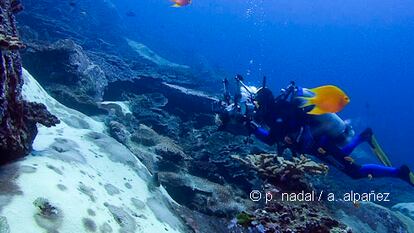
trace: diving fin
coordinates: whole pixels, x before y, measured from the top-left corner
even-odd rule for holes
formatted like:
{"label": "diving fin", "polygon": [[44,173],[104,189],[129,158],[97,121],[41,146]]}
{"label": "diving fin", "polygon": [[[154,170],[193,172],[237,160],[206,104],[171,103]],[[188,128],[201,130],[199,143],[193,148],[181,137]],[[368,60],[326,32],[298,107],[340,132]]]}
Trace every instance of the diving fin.
{"label": "diving fin", "polygon": [[410,184],[414,186],[414,173],[412,172],[410,172],[409,176],[410,182]]}
{"label": "diving fin", "polygon": [[392,166],[391,162],[388,157],[382,149],[377,140],[375,136],[373,134],[371,140],[370,144],[372,149],[374,153],[378,158],[385,166],[390,167]]}
{"label": "diving fin", "polygon": [[404,165],[402,165],[399,169],[399,177],[407,182],[412,186],[414,186],[414,175],[412,171],[410,170],[408,166]]}

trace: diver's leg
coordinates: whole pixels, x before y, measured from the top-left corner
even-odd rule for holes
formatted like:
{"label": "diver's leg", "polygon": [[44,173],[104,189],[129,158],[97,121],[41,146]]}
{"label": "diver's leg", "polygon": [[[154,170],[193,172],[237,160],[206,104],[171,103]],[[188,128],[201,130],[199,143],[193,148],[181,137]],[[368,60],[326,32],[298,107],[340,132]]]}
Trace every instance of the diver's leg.
{"label": "diver's leg", "polygon": [[381,165],[373,164],[365,164],[360,166],[359,165],[359,169],[350,169],[351,173],[354,173],[349,175],[354,178],[359,178],[370,177],[374,178],[379,177],[392,177],[399,178],[407,182],[412,186],[414,186],[414,175],[406,165],[404,165],[399,168],[385,166]]}
{"label": "diver's leg", "polygon": [[372,129],[370,128],[368,128],[365,130],[360,134],[356,136],[346,145],[342,148],[342,151],[346,154],[348,155],[352,153],[354,149],[362,143],[365,142],[367,142],[371,144],[371,140],[373,135]]}
{"label": "diver's leg", "polygon": [[361,165],[360,169],[357,171],[361,177],[366,177],[370,176],[375,177],[399,177],[400,171],[400,169],[399,168],[383,166],[384,165],[372,164],[363,164],[365,165]]}

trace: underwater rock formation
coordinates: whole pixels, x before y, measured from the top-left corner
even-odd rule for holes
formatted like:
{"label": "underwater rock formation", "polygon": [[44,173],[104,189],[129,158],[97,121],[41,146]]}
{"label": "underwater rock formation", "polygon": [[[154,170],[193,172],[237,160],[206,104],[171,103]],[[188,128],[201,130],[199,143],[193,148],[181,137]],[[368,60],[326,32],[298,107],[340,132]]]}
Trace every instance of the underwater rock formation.
{"label": "underwater rock formation", "polygon": [[162,67],[178,70],[183,69],[190,69],[190,67],[188,66],[177,64],[170,61],[160,56],[153,51],[145,45],[129,39],[127,39],[128,45],[142,57],[147,60],[150,61],[159,66]]}
{"label": "underwater rock formation", "polygon": [[[25,42],[30,45],[49,45],[61,40],[69,39],[82,48],[93,63],[100,67],[104,73],[108,83],[119,81],[131,81],[144,77],[149,77],[170,83],[177,84],[190,88],[195,88],[199,90],[206,90],[217,93],[222,77],[201,73],[182,65],[178,65],[163,58],[146,46],[132,39],[136,38],[124,39],[130,36],[126,31],[117,10],[110,1],[105,0],[87,1],[80,1],[71,5],[65,1],[39,0],[37,1],[28,1],[25,5],[27,11],[23,11],[19,16],[19,30]],[[56,59],[53,53],[43,54],[31,53],[30,49],[23,51],[22,55],[26,63],[31,64],[38,62],[43,63]],[[38,66],[35,71],[30,67],[24,66],[36,76],[40,69],[44,69],[48,76],[61,70]]]}
{"label": "underwater rock formation", "polygon": [[414,203],[400,203],[398,204],[393,206],[392,209],[393,210],[401,213],[410,218],[414,221]]}
{"label": "underwater rock formation", "polygon": [[[86,48],[105,48],[115,46],[108,41],[119,41],[123,40],[122,36],[123,30],[117,10],[110,1],[105,0],[87,1],[70,1],[75,4],[68,4],[69,1],[35,0],[37,1],[25,1],[24,4],[26,10],[19,14],[18,19],[21,24],[19,26],[22,33],[23,40],[29,43],[37,41],[44,41],[55,42],[61,39],[71,38]],[[96,31],[106,32],[97,35]]]}
{"label": "underwater rock formation", "polygon": [[145,232],[187,232],[187,228],[174,211],[174,207],[170,197],[162,187],[152,190],[148,188],[151,177],[144,165],[124,146],[104,133],[105,128],[103,123],[94,120],[79,112],[64,106],[48,95],[45,91],[28,72],[24,70],[23,98],[29,101],[34,101],[46,105],[51,112],[59,117],[63,121],[54,128],[39,127],[39,133],[33,144],[33,152],[24,159],[3,167],[0,176],[0,231],[37,233],[44,232],[60,232],[64,233],[81,232],[122,232],[126,233]]}
{"label": "underwater rock formation", "polygon": [[334,216],[352,229],[352,232],[381,233],[410,233],[414,231],[414,221],[411,219],[397,212],[395,212],[387,208],[371,202],[361,202],[359,208],[356,208],[352,203],[338,202],[332,208],[334,211]]}
{"label": "underwater rock formation", "polygon": [[64,104],[69,107],[75,107],[79,110],[85,113],[90,114],[99,112],[96,102],[101,101],[104,90],[107,84],[107,80],[104,73],[101,68],[93,63],[83,49],[73,41],[69,39],[64,39],[50,45],[29,44],[22,59],[26,68],[37,77],[39,77],[39,81],[53,97]]}
{"label": "underwater rock formation", "polygon": [[2,0],[0,4],[0,49],[1,47],[0,77],[0,163],[4,163],[27,155],[31,151],[33,141],[37,134],[37,123],[50,127],[60,123],[56,117],[49,113],[44,105],[23,100],[21,91],[23,84],[21,61],[18,50],[23,48],[23,44],[19,39],[17,32],[15,17],[13,14],[22,9],[19,1]]}
{"label": "underwater rock formation", "polygon": [[[33,156],[4,169],[0,192],[1,209],[0,225],[17,232],[29,232],[47,230],[51,232],[187,232],[187,226],[194,232],[336,232],[349,232],[344,223],[352,227],[370,225],[369,229],[394,228],[406,233],[406,222],[397,219],[386,210],[378,211],[372,206],[365,215],[363,209],[354,212],[352,202],[345,206],[335,205],[346,213],[332,211],[325,203],[310,203],[276,202],[265,206],[248,200],[249,191],[257,188],[274,192],[312,190],[313,184],[307,175],[324,174],[326,167],[306,159],[286,160],[269,154],[275,150],[256,141],[218,131],[210,107],[215,98],[195,90],[217,92],[220,82],[208,75],[194,73],[192,69],[167,60],[168,56],[158,54],[123,32],[116,11],[108,0],[84,1],[63,1],[39,0],[28,2],[29,11],[21,15],[22,23],[20,29],[29,45],[23,54],[25,62],[51,94],[75,109],[91,115],[102,113],[107,115],[93,117],[103,122],[98,122],[72,109],[66,108],[46,95],[42,88],[26,73],[25,97],[51,107],[50,111],[61,119],[62,123],[53,129],[40,128],[39,138],[35,140]],[[373,224],[369,218],[372,213],[378,223],[382,215],[391,218],[390,224]],[[18,219],[34,219],[36,226],[20,226]],[[21,43],[11,39],[10,45],[20,47]],[[22,213],[15,212],[19,208],[33,210]],[[75,208],[67,203],[81,203]],[[98,12],[105,12],[104,18]]]}

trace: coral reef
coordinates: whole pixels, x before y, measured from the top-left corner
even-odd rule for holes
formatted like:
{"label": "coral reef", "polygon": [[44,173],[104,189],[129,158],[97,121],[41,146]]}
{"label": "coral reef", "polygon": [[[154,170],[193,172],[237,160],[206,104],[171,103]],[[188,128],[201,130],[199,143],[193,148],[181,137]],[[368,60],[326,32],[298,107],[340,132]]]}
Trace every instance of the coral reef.
{"label": "coral reef", "polygon": [[[276,199],[267,203],[263,206],[256,206],[244,212],[238,213],[235,223],[251,229],[255,229],[260,232],[348,232],[346,226],[335,219],[330,213],[323,203],[313,202],[293,202]],[[255,169],[266,182],[264,186],[264,190],[268,190],[266,194],[275,197],[279,197],[281,192],[310,192],[313,190],[310,182],[306,178],[306,174],[315,175],[327,174],[328,169],[326,165],[316,163],[305,157],[295,158],[291,161],[285,159],[274,154],[259,154],[257,155],[250,155],[243,158],[239,156],[232,156],[236,159],[239,160]]]}
{"label": "coral reef", "polygon": [[[272,154],[275,149],[248,138],[218,131],[211,110],[219,84],[217,76],[195,72],[192,68],[174,63],[124,33],[115,9],[108,0],[66,2],[39,0],[27,2],[31,13],[23,12],[20,17],[22,23],[20,29],[27,45],[22,55],[29,70],[33,72],[48,92],[64,104],[90,115],[99,122],[64,106],[48,96],[35,80],[24,70],[25,84],[23,97],[47,105],[52,113],[59,116],[63,123],[52,129],[41,128],[35,147],[34,156],[20,162],[14,167],[5,167],[6,173],[0,173],[1,180],[0,197],[6,204],[0,203],[8,219],[0,217],[0,229],[18,229],[22,232],[30,232],[24,227],[33,227],[62,232],[188,232],[187,226],[193,232],[352,232],[349,227],[371,231],[396,229],[400,232],[410,232],[410,218],[403,219],[393,212],[374,205],[357,209],[350,203],[329,204],[324,202],[252,202],[248,194],[253,190],[264,190],[273,193],[311,191],[315,189],[315,184],[328,183],[327,190],[338,190],[337,181],[326,178],[327,167],[304,157],[288,160]],[[24,108],[25,120],[51,126],[57,123],[43,105],[30,103]],[[12,29],[0,37],[1,54],[15,54],[24,47]],[[16,213],[15,207],[27,207],[27,203],[20,203],[17,194],[32,201],[41,196],[37,213]],[[39,226],[18,226],[18,218],[35,218]],[[9,8],[14,11],[21,9],[19,1],[13,1]],[[409,208],[399,206],[396,210],[409,214]],[[68,203],[84,203],[75,210]],[[381,217],[389,219],[387,223],[380,223]],[[19,67],[19,63],[6,69]],[[34,176],[40,182],[33,182]]]}
{"label": "coral reef", "polygon": [[274,154],[261,154],[257,155],[250,155],[244,158],[240,158],[239,156],[233,156],[236,158],[258,170],[259,174],[265,179],[274,184],[276,184],[284,190],[291,190],[295,191],[302,190],[308,191],[312,190],[309,181],[305,179],[305,174],[318,175],[327,174],[329,167],[323,164],[319,164],[304,156],[299,158],[293,157],[292,160],[287,160]]}
{"label": "coral reef", "polygon": [[[230,226],[236,232],[248,232],[248,228],[255,228],[260,227],[271,232],[286,232],[290,229],[294,232],[329,232],[335,230],[339,232],[347,232],[345,226],[333,217],[323,203],[276,203],[260,207],[245,197],[255,187],[266,187],[266,190],[300,191],[313,189],[306,175],[324,175],[327,171],[327,167],[303,157],[291,161],[278,157],[273,154],[262,154],[270,149],[260,144],[247,145],[243,143],[243,137],[238,137],[222,132],[218,132],[206,121],[200,129],[196,129],[199,123],[191,120],[179,125],[178,129],[180,137],[174,141],[168,137],[173,135],[149,127],[142,124],[137,128],[129,127],[130,123],[120,113],[112,115],[117,123],[110,121],[115,136],[125,141],[130,150],[135,153],[158,178],[160,183],[165,187],[175,201],[182,205],[178,210],[188,225],[196,232],[207,232],[212,230],[216,232],[228,232],[228,228],[222,229],[218,225],[228,222],[240,213],[244,211],[253,217],[246,225],[238,224]],[[145,118],[135,112],[144,112],[156,108],[164,113],[168,111],[164,107],[170,102],[160,95],[156,102],[152,94],[138,96],[141,108],[130,108],[135,117],[130,119],[140,121]],[[205,223],[197,222],[193,219],[204,219]],[[252,152],[259,152],[259,155],[246,155]],[[126,126],[118,122],[127,122]]]}
{"label": "coral reef", "polygon": [[15,18],[13,14],[22,9],[19,1],[12,1],[6,0],[1,2],[0,9],[0,49],[1,47],[0,83],[0,163],[4,163],[25,156],[31,151],[33,141],[37,133],[37,128],[36,123],[41,123],[48,127],[53,126],[59,123],[58,119],[47,111],[46,107],[41,104],[25,102],[22,98],[22,87],[23,83],[21,61],[18,49],[22,49],[23,45],[18,38]]}

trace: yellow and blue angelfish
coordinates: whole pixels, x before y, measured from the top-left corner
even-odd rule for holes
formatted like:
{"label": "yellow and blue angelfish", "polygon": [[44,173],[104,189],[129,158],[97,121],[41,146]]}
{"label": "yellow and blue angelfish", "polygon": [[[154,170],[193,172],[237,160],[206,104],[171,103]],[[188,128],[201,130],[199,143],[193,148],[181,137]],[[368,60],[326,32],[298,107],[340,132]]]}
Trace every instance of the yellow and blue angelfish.
{"label": "yellow and blue angelfish", "polygon": [[311,97],[296,97],[303,100],[305,102],[299,107],[303,108],[309,106],[315,106],[308,114],[315,115],[320,115],[328,113],[336,113],[341,111],[344,107],[350,103],[350,98],[346,95],[344,91],[337,87],[332,85],[328,85],[319,87],[308,90],[315,95]]}

